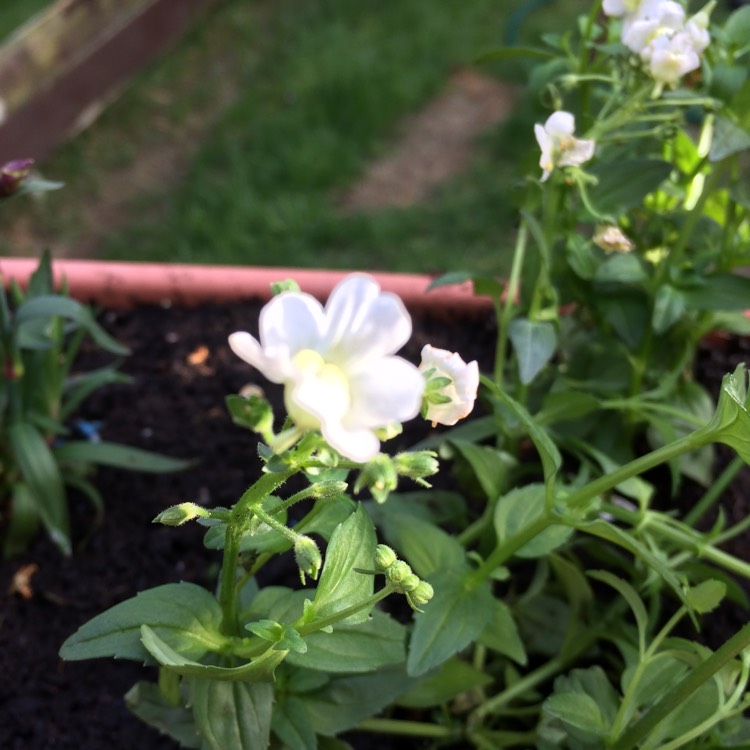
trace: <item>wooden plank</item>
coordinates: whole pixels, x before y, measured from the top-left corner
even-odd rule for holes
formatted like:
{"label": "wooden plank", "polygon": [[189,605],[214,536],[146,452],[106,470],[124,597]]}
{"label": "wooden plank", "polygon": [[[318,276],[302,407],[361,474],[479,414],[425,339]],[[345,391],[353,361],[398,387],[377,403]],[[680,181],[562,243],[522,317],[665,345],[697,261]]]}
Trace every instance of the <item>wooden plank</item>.
{"label": "wooden plank", "polygon": [[173,45],[200,15],[218,0],[60,0],[19,29],[0,50],[0,89],[5,106],[5,119],[0,126],[0,163],[17,158],[43,159],[68,137],[90,123],[136,73]]}

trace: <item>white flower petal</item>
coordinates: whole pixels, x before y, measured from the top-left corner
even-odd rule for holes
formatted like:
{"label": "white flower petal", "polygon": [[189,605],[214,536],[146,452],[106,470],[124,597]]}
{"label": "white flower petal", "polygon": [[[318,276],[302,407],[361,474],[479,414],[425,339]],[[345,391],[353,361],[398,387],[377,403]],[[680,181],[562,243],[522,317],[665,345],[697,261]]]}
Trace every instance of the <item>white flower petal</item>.
{"label": "white flower petal", "polygon": [[384,427],[394,422],[401,422],[414,418],[419,412],[425,384],[422,375],[416,367],[400,357],[386,357],[370,364],[365,368],[355,373],[350,373],[351,393],[351,403],[350,412],[344,423],[349,426],[358,425],[370,428]]}
{"label": "white flower petal", "polygon": [[325,336],[327,357],[330,361],[342,364],[351,359],[377,358],[395,353],[408,341],[412,330],[411,319],[400,299],[394,294],[381,292],[379,285],[368,275],[354,273],[334,288],[326,306],[327,327]]}
{"label": "white flower petal", "polygon": [[577,139],[573,138],[571,144],[561,154],[558,164],[561,166],[577,166],[589,160],[593,157],[595,149],[595,141],[591,140]]}
{"label": "white flower petal", "polygon": [[548,117],[543,128],[551,135],[572,135],[575,129],[575,122],[574,117],[571,113],[564,111],[557,111]]}
{"label": "white flower petal", "polygon": [[365,463],[373,458],[378,454],[380,447],[380,442],[372,430],[361,428],[349,428],[337,423],[330,422],[322,425],[321,430],[324,437],[329,444],[343,456],[359,463]]}
{"label": "white flower petal", "polygon": [[281,383],[288,378],[290,371],[290,362],[288,357],[269,357],[255,338],[249,332],[242,331],[231,334],[228,338],[230,347],[236,355],[260,371],[270,382]]}
{"label": "white flower petal", "polygon": [[259,324],[260,340],[264,350],[279,350],[288,352],[292,355],[303,349],[317,350],[320,345],[325,327],[325,317],[321,304],[309,294],[296,292],[285,292],[271,299],[261,311]]}

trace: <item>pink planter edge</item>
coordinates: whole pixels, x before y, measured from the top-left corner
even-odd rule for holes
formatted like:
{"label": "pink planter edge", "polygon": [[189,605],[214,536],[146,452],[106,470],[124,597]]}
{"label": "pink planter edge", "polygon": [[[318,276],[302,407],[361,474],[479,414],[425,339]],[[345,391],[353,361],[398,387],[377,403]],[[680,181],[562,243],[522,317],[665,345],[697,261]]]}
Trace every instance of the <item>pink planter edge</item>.
{"label": "pink planter edge", "polygon": [[[191,306],[206,302],[225,302],[250,298],[266,300],[271,298],[270,284],[293,278],[302,290],[325,302],[333,286],[354,271],[285,268],[279,267],[256,267],[60,259],[53,261],[53,272],[56,284],[66,279],[70,295],[80,301],[120,309],[146,304],[177,305]],[[471,281],[427,291],[433,278],[427,275],[380,272],[367,272],[384,290],[397,294],[411,312],[459,312],[469,315],[487,313],[493,308],[490,298],[474,296]],[[0,258],[0,278],[5,285],[13,278],[23,289],[39,263],[36,258]]]}

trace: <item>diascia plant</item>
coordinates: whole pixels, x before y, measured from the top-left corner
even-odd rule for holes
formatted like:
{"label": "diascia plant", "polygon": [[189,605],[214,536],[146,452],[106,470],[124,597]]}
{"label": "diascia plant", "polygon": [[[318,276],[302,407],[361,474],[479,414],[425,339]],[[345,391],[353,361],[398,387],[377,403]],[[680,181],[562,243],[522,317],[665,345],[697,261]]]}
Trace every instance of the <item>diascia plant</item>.
{"label": "diascia plant", "polygon": [[[472,277],[477,292],[493,296],[499,321],[495,368],[480,378],[486,413],[395,456],[380,450],[395,423],[417,416],[451,425],[468,413],[479,379],[475,366],[427,346],[419,369],[394,356],[411,330],[401,304],[363,276],[353,276],[334,291],[325,308],[293,288],[281,292],[261,313],[259,341],[246,332],[230,336],[233,351],[285,390],[283,421],[259,398],[230,397],[234,420],[260,434],[264,472],[232,508],[209,509],[189,503],[165,510],[157,520],[176,525],[192,519],[207,526],[206,544],[224,550],[217,592],[184,583],[146,591],[86,623],[62,648],[63,658],[124,657],[159,666],[159,684],[139,683],[126,697],[134,713],[189,747],[227,750],[269,747],[299,750],[349,746],[335,736],[349,729],[419,737],[426,747],[624,749],[747,747],[750,624],[723,641],[699,634],[725,599],[741,608],[750,565],[722,547],[750,524],[746,518],[731,526],[721,513],[704,523],[723,489],[750,457],[748,374],[743,364],[723,378],[717,402],[692,376],[698,341],[717,326],[745,332],[750,281],[736,270],[747,263],[750,229],[746,158],[750,143],[750,9],[738,10],[719,25],[712,4],[697,10],[671,0],[604,0],[567,33],[543,38],[541,47],[500,51],[495,56],[526,54],[538,60],[529,91],[548,107],[527,137],[536,158],[517,199],[523,208],[508,282],[456,273],[438,283]],[[254,575],[277,554],[293,554],[304,586],[258,588]],[[403,477],[422,484],[438,469],[437,458],[454,460],[462,492],[398,492]],[[403,596],[414,616],[395,618],[377,603],[390,594]],[[714,480],[713,446],[721,442],[738,455]],[[305,478],[305,488],[285,494],[283,486],[294,475]],[[286,512],[304,501],[312,506],[290,523]],[[705,494],[688,502],[686,477]],[[366,488],[373,499],[351,499]]]}

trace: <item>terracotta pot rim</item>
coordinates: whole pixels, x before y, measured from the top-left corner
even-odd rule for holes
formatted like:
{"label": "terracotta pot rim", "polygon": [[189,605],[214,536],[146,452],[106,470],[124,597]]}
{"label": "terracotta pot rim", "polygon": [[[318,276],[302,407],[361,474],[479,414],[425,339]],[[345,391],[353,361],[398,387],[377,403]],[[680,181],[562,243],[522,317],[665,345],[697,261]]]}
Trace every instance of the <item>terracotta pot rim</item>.
{"label": "terracotta pot rim", "polygon": [[[53,272],[56,282],[67,280],[69,292],[75,299],[113,308],[129,308],[140,304],[195,305],[204,302],[223,302],[251,298],[265,300],[271,298],[270,283],[293,278],[303,290],[324,301],[334,286],[353,271],[271,267],[230,266],[66,259],[53,260]],[[380,285],[383,290],[396,293],[411,311],[431,310],[470,313],[488,312],[491,308],[491,299],[474,296],[471,281],[427,291],[434,278],[427,275],[380,272],[368,272]],[[36,258],[0,258],[0,277],[6,282],[13,278],[23,289],[39,262]]]}

